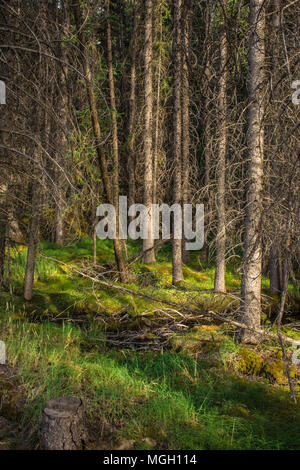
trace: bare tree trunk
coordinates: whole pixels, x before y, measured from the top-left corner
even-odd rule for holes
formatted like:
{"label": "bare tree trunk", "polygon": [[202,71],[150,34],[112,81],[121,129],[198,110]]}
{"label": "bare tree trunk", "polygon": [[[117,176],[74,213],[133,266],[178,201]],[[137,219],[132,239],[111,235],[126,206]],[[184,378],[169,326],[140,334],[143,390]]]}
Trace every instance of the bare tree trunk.
{"label": "bare tree trunk", "polygon": [[[241,311],[244,323],[253,328],[259,329],[261,320],[261,268],[262,264],[261,231],[262,200],[261,196],[263,171],[264,141],[264,129],[263,125],[264,107],[264,92],[263,88],[264,74],[265,44],[265,4],[264,0],[250,0],[250,31],[249,58],[249,114],[248,127],[249,169],[246,214],[245,224],[243,269],[241,291]],[[241,338],[243,342],[255,343],[258,339],[248,330],[241,330]]]}
{"label": "bare tree trunk", "polygon": [[[177,204],[182,204],[182,155],[181,140],[182,134],[181,111],[181,95],[182,75],[181,70],[182,66],[181,53],[181,26],[182,4],[182,0],[174,0],[174,26],[173,49],[173,60],[174,68],[173,91],[174,112],[173,123],[173,156],[175,164],[174,169],[173,198],[173,202]],[[183,280],[182,263],[182,240],[176,239],[173,235],[172,266],[172,282],[174,285]]]}
{"label": "bare tree trunk", "polygon": [[[280,45],[280,0],[273,0],[272,5],[273,9],[272,18],[272,42],[271,46],[273,54],[272,55],[272,78],[273,84],[278,79],[279,71],[278,56],[278,52]],[[270,260],[269,264],[270,278],[270,293],[279,295],[281,289],[280,280],[279,251],[279,245],[277,235],[276,233],[273,241],[272,239],[272,243],[270,251]],[[279,92],[278,88],[273,90],[274,102],[278,99],[280,99]],[[271,168],[274,173],[278,172],[278,168],[276,168],[276,161],[272,160],[271,163]],[[278,118],[278,112],[275,111]]]}
{"label": "bare tree trunk", "polygon": [[[116,101],[115,96],[114,77],[113,72],[112,49],[111,28],[109,16],[110,14],[110,0],[106,0],[107,33],[107,52],[108,68],[109,82],[110,98],[111,110],[112,132],[113,156],[113,194],[115,209],[118,215],[119,197],[119,157],[118,140],[117,117]],[[117,224],[117,237],[118,235],[118,222]]]}
{"label": "bare tree trunk", "polygon": [[123,282],[126,282],[125,264],[122,251],[122,244],[119,238],[119,220],[118,216],[119,212],[119,155],[118,140],[117,117],[117,112],[115,95],[114,78],[113,70],[112,51],[111,26],[109,16],[110,12],[109,10],[110,0],[106,0],[107,28],[107,47],[108,65],[109,79],[110,99],[112,111],[112,126],[113,148],[113,164],[114,168],[113,173],[113,197],[115,209],[117,215],[116,222],[116,234],[115,245],[120,257],[121,264],[120,269],[120,276]]}
{"label": "bare tree trunk", "polygon": [[158,159],[159,137],[159,130],[160,124],[159,120],[160,116],[160,107],[161,85],[161,79],[162,57],[162,3],[160,3],[158,12],[159,16],[159,43],[160,41],[159,49],[159,56],[157,70],[157,81],[156,104],[155,131],[154,136],[153,166],[153,203],[156,204],[158,199],[157,197],[158,163]]}
{"label": "bare tree trunk", "polygon": [[212,155],[212,130],[211,107],[212,96],[211,89],[211,77],[212,73],[211,54],[211,0],[207,0],[205,10],[205,37],[206,59],[205,75],[206,85],[205,89],[206,93],[205,104],[205,114],[204,137],[204,174],[205,196],[204,202],[205,206],[205,227],[208,227],[204,234],[205,240],[203,251],[204,262],[208,262],[209,256],[209,246],[207,242],[209,231],[211,215],[210,206],[210,188],[211,180],[210,175]]}
{"label": "bare tree trunk", "polygon": [[[93,79],[91,70],[86,52],[84,49],[85,39],[82,30],[80,3],[76,3],[73,7],[77,30],[78,37],[81,45],[84,70],[86,81],[87,90],[91,116],[92,123],[95,139],[99,166],[101,171],[104,188],[109,204],[114,204],[114,200],[111,182],[109,176],[107,168],[107,162],[105,154],[103,150],[101,130],[99,121],[95,94],[92,79]],[[120,239],[117,236],[114,241],[114,246],[115,256],[120,278],[122,282],[126,282],[127,277],[126,272],[126,268],[122,253],[122,247]]]}
{"label": "bare tree trunk", "polygon": [[27,260],[25,275],[24,286],[24,296],[25,300],[29,301],[32,299],[33,293],[34,275],[35,265],[36,249],[38,238],[39,212],[38,210],[39,198],[38,181],[33,181],[32,186],[31,209],[31,217],[29,227],[28,239]]}
{"label": "bare tree trunk", "polygon": [[133,27],[131,39],[131,62],[130,85],[129,112],[128,135],[128,179],[129,177],[128,186],[128,203],[129,207],[135,203],[136,189],[136,184],[135,165],[136,161],[134,153],[134,145],[135,137],[134,133],[135,129],[136,105],[136,67],[137,45],[137,6],[133,4]]}
{"label": "bare tree trunk", "polygon": [[[190,130],[189,107],[189,77],[188,72],[189,50],[189,40],[190,18],[190,0],[185,0],[183,11],[181,39],[182,45],[182,76],[181,107],[182,129],[182,200],[183,206],[189,203],[189,170],[190,172],[189,163],[190,141],[190,136],[189,134]],[[190,259],[190,253],[185,248],[185,243],[186,241],[183,235],[182,242],[182,259],[184,263],[188,263]]]}
{"label": "bare tree trunk", "polygon": [[280,288],[280,280],[279,263],[279,259],[278,248],[276,245],[272,245],[271,247],[270,262],[269,266],[270,276],[270,293],[279,295],[281,289]]}
{"label": "bare tree trunk", "polygon": [[145,25],[145,42],[144,53],[145,75],[145,118],[144,141],[145,162],[144,185],[144,205],[146,206],[148,214],[148,238],[143,241],[143,249],[144,253],[143,260],[144,263],[150,263],[155,262],[154,248],[154,244],[152,232],[152,226],[151,205],[153,201],[153,178],[152,131],[153,109],[153,95],[152,72],[152,45],[153,11],[153,0],[146,0],[145,5],[146,10]]}
{"label": "bare tree trunk", "polygon": [[[65,161],[68,145],[68,129],[69,125],[68,118],[68,86],[67,88],[68,73],[67,56],[64,44],[62,42],[59,47],[59,52],[62,62],[58,64],[59,70],[59,79],[60,93],[58,97],[58,113],[59,119],[57,135],[57,157],[61,167],[65,168]],[[56,214],[55,237],[56,243],[63,244],[64,240],[64,216],[66,201],[65,179],[60,167],[56,169],[57,176],[56,180],[58,193],[57,198]],[[68,2],[62,2],[62,37],[67,35],[69,32],[70,17],[69,19],[69,7]]]}
{"label": "bare tree trunk", "polygon": [[98,217],[96,217],[93,229],[93,265],[96,266],[97,264],[97,239],[96,226],[98,222]]}
{"label": "bare tree trunk", "polygon": [[5,208],[2,207],[0,210],[1,210],[0,215],[0,290],[2,290],[4,286],[5,276],[5,251],[6,247],[7,225],[7,214]]}
{"label": "bare tree trunk", "polygon": [[[218,223],[216,241],[216,260],[214,284],[214,292],[226,292],[225,277],[226,266],[225,262],[226,248],[226,220],[225,197],[226,175],[227,132],[227,84],[228,78],[227,65],[228,45],[225,24],[222,29],[220,45],[221,60],[220,63],[221,71],[219,97],[219,136],[218,151],[217,174],[217,215]],[[226,0],[224,3],[224,8],[226,8]]]}

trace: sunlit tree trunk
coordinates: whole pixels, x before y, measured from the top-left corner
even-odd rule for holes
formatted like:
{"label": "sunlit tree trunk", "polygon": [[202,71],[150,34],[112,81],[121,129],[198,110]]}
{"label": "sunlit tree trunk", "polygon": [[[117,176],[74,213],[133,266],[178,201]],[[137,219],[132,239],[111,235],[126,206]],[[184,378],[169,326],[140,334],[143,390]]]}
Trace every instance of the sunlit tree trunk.
{"label": "sunlit tree trunk", "polygon": [[[265,0],[250,0],[250,33],[249,56],[249,107],[248,130],[247,138],[249,153],[248,188],[247,193],[244,244],[244,250],[241,295],[241,311],[244,323],[249,327],[256,329],[260,327],[261,317],[261,272],[262,260],[261,237],[262,193],[263,162],[264,152],[264,128],[263,124],[264,110],[264,71],[265,49]],[[243,342],[255,343],[257,339],[256,335],[249,330],[243,329],[240,336]]]}
{"label": "sunlit tree trunk", "polygon": [[154,245],[152,229],[151,205],[153,202],[153,154],[152,135],[153,113],[153,94],[152,71],[152,40],[153,18],[153,0],[146,0],[145,5],[146,12],[145,23],[144,63],[145,69],[144,75],[145,79],[145,118],[144,141],[145,166],[144,181],[144,205],[146,206],[148,214],[148,238],[143,241],[143,262],[148,263],[155,262]]}
{"label": "sunlit tree trunk", "polygon": [[[190,134],[189,136],[190,129],[189,106],[190,102],[189,95],[189,75],[188,71],[189,51],[189,41],[190,19],[190,0],[185,0],[183,10],[183,15],[181,23],[181,37],[182,59],[182,76],[181,99],[182,138],[182,200],[183,206],[189,203],[189,178],[190,166],[189,162],[190,152]],[[184,263],[188,263],[190,259],[190,253],[185,248],[185,239],[183,235],[182,244],[182,259]]]}
{"label": "sunlit tree trunk", "polygon": [[[216,197],[217,206],[216,210],[218,223],[216,241],[216,259],[214,285],[215,292],[226,292],[225,279],[225,272],[226,268],[225,264],[226,246],[226,220],[225,197],[226,173],[227,134],[227,83],[228,79],[227,64],[228,46],[225,25],[223,25],[221,34],[220,49],[220,54],[221,58],[220,63],[221,70],[219,96],[219,115],[218,136],[219,140],[218,144],[217,181],[217,199]],[[226,0],[223,5],[226,9]]]}
{"label": "sunlit tree trunk", "polygon": [[[173,51],[173,64],[174,68],[173,77],[173,147],[174,169],[173,196],[173,202],[176,204],[182,204],[182,155],[181,140],[182,136],[181,95],[182,76],[181,43],[181,26],[182,4],[182,0],[174,0],[174,20]],[[172,281],[174,285],[183,280],[182,263],[182,240],[173,238],[172,261]]]}
{"label": "sunlit tree trunk", "polygon": [[155,128],[154,137],[153,162],[153,204],[157,203],[158,179],[158,172],[159,146],[160,124],[160,114],[161,106],[160,108],[161,86],[162,58],[162,9],[163,5],[161,1],[158,8],[159,20],[159,55],[157,69],[157,78],[156,101]]}
{"label": "sunlit tree trunk", "polygon": [[136,67],[137,45],[137,6],[133,3],[133,26],[131,38],[131,60],[130,83],[129,111],[128,134],[128,181],[128,203],[129,207],[135,203],[136,191],[136,186],[135,163],[136,161],[134,153],[135,129],[136,107]]}
{"label": "sunlit tree trunk", "polygon": [[[55,230],[55,239],[56,243],[61,244],[64,242],[64,223],[66,204],[66,198],[65,177],[61,168],[65,168],[66,156],[68,146],[69,120],[68,116],[69,112],[68,105],[68,86],[67,88],[68,74],[67,56],[65,46],[63,42],[59,46],[59,55],[61,60],[58,64],[59,70],[58,74],[59,80],[58,87],[59,85],[58,108],[58,113],[59,119],[57,135],[57,143],[56,141],[58,163],[60,163],[60,167],[56,167],[57,179],[56,177],[57,191],[56,219]],[[68,36],[70,24],[68,0],[62,3],[61,11],[62,35],[66,37]]]}

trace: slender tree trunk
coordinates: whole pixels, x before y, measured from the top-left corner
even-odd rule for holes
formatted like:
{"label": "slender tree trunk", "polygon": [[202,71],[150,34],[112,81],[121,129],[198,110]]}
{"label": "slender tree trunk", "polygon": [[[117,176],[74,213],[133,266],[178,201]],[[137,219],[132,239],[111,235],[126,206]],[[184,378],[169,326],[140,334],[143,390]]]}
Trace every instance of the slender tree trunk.
{"label": "slender tree trunk", "polygon": [[[115,91],[113,69],[112,49],[111,28],[109,14],[110,16],[110,0],[106,0],[107,33],[107,52],[108,68],[109,82],[110,98],[111,110],[112,132],[113,156],[113,194],[115,209],[118,215],[119,197],[119,155],[118,140],[117,117],[117,111],[116,106]],[[117,231],[118,233],[118,226]]]}
{"label": "slender tree trunk", "polygon": [[[58,113],[59,119],[57,135],[57,141],[56,145],[58,150],[57,157],[61,167],[65,169],[65,161],[68,145],[69,124],[68,115],[68,89],[67,85],[68,77],[68,73],[67,56],[65,46],[62,42],[59,47],[59,53],[62,62],[58,64],[59,70],[59,89],[60,93],[58,97]],[[56,168],[57,197],[55,235],[55,242],[62,245],[64,241],[64,224],[66,200],[65,178],[62,172],[61,168]],[[68,0],[62,3],[62,37],[67,35],[69,32],[70,21]]]}
{"label": "slender tree trunk", "polygon": [[158,11],[159,17],[159,55],[157,69],[157,81],[156,104],[155,131],[154,136],[153,166],[153,203],[156,204],[158,199],[157,194],[158,170],[158,155],[159,143],[160,109],[161,84],[162,55],[162,9],[163,5],[160,2]]}
{"label": "slender tree trunk", "polygon": [[35,266],[36,250],[38,239],[39,213],[38,206],[39,202],[39,198],[38,181],[34,180],[32,184],[31,209],[31,217],[29,227],[28,239],[27,260],[25,275],[24,286],[24,296],[25,300],[30,301],[33,295],[34,275]]}
{"label": "slender tree trunk", "polygon": [[97,219],[99,218],[96,218],[93,230],[93,265],[96,266],[97,264],[97,239],[96,226],[98,221]]}
{"label": "slender tree trunk", "polygon": [[154,242],[152,232],[152,222],[151,205],[153,202],[153,158],[152,149],[153,151],[152,138],[153,110],[153,94],[152,71],[152,40],[153,18],[153,0],[146,0],[145,3],[146,14],[145,21],[145,41],[144,54],[145,76],[145,118],[144,141],[145,164],[144,183],[144,205],[146,206],[148,214],[148,238],[143,241],[143,250],[144,254],[143,259],[143,263],[150,263],[155,262],[154,247]]}
{"label": "slender tree trunk", "polygon": [[[226,267],[225,263],[226,247],[226,220],[225,197],[226,175],[227,132],[227,83],[228,79],[227,64],[228,47],[225,24],[222,29],[220,45],[221,59],[220,63],[221,71],[219,95],[219,133],[217,172],[217,215],[218,223],[216,241],[216,260],[214,284],[214,292],[226,292],[225,279],[225,275]],[[226,2],[224,2],[224,9],[226,6]]]}
{"label": "slender tree trunk", "polygon": [[[281,0],[273,0],[272,5],[273,9],[272,18],[272,41],[271,45],[272,51],[272,81],[274,85],[277,77],[278,80],[280,72],[279,73],[278,53],[280,46],[280,14]],[[279,247],[277,234],[275,234],[274,239],[271,246],[270,253],[269,269],[270,275],[270,293],[279,295],[281,289],[280,280],[279,253]],[[280,100],[280,92],[278,88],[273,90],[274,104],[277,100]],[[276,160],[271,160],[271,170],[275,175],[279,169],[276,166]],[[279,120],[278,112],[275,111],[277,117]]]}
{"label": "slender tree trunk", "polygon": [[[43,173],[39,170],[40,165],[43,161],[43,153],[42,149],[48,148],[48,139],[47,130],[49,123],[47,119],[47,114],[46,109],[41,107],[42,98],[41,89],[38,87],[37,99],[35,105],[35,110],[34,125],[37,141],[34,150],[34,157],[32,167],[31,198],[31,215],[28,234],[27,259],[24,282],[24,296],[25,300],[30,301],[33,295],[34,277],[36,254],[36,249],[38,241],[39,223],[39,210],[41,203],[41,192],[40,188],[43,177]],[[47,62],[44,68],[40,59],[37,65],[37,74],[38,84],[43,83],[43,79],[47,84],[48,72],[49,70]],[[49,12],[47,3],[41,3],[40,20],[39,26],[41,30],[45,30],[47,18]]]}
{"label": "slender tree trunk", "polygon": [[136,191],[136,184],[135,165],[136,161],[134,153],[135,131],[136,103],[136,67],[137,45],[137,6],[133,3],[133,27],[131,39],[131,61],[130,84],[129,112],[128,133],[128,205],[129,207],[135,203]]}
{"label": "slender tree trunk", "polygon": [[271,250],[269,267],[270,275],[270,293],[279,295],[281,289],[280,288],[280,282],[279,261],[278,248],[276,245],[272,245]]}
{"label": "slender tree trunk", "polygon": [[8,234],[7,227],[7,213],[5,209],[6,208],[1,208],[0,217],[0,290],[2,290],[4,286],[5,276],[5,258],[6,240],[7,232]]}
{"label": "slender tree trunk", "polygon": [[[190,18],[190,0],[185,0],[183,11],[181,38],[182,50],[182,76],[181,99],[182,138],[182,205],[189,203],[189,170],[190,172],[189,163],[190,141],[190,136],[189,134],[190,130],[189,107],[189,76],[188,72],[189,50],[189,40]],[[183,235],[182,242],[182,259],[184,263],[188,263],[190,259],[190,253],[185,248],[186,239]]]}
{"label": "slender tree trunk", "polygon": [[212,68],[211,59],[211,0],[207,0],[205,10],[205,40],[206,56],[205,79],[206,83],[205,90],[205,114],[204,137],[204,174],[205,196],[204,202],[205,206],[205,226],[206,228],[204,237],[205,243],[203,251],[204,262],[207,262],[209,258],[209,246],[207,242],[209,231],[211,216],[210,204],[211,196],[210,198],[211,189],[210,187],[211,183],[210,170],[211,172],[212,149],[212,130],[211,107],[212,98],[211,85]]}
{"label": "slender tree trunk", "polygon": [[[83,63],[89,103],[94,136],[95,137],[98,161],[102,176],[103,184],[107,199],[109,204],[114,204],[114,200],[112,186],[107,168],[107,162],[103,147],[101,131],[97,109],[96,99],[94,91],[92,74],[87,55],[84,49],[85,41],[84,35],[82,31],[82,26],[80,4],[76,3],[73,7],[77,30],[78,38],[81,45]],[[126,267],[122,253],[122,246],[119,237],[116,237],[114,241],[114,246],[115,256],[120,278],[122,282],[126,282],[127,277],[126,272]]]}
{"label": "slender tree trunk", "polygon": [[[181,140],[182,136],[181,95],[182,78],[181,41],[181,26],[182,4],[182,0],[174,0],[174,26],[173,49],[174,79],[173,77],[173,101],[174,105],[173,130],[173,156],[175,164],[174,169],[173,198],[173,202],[176,204],[182,204],[182,155]],[[173,235],[172,264],[172,281],[174,285],[183,280],[182,263],[182,240],[176,239]]]}
{"label": "slender tree trunk", "polygon": [[[249,169],[244,241],[244,249],[242,283],[241,290],[241,311],[244,323],[253,328],[259,329],[261,320],[261,269],[262,263],[261,232],[262,198],[261,194],[262,188],[264,145],[264,129],[263,125],[264,109],[264,91],[263,87],[264,81],[265,38],[265,0],[250,0],[250,33],[249,56],[249,112],[248,127]],[[248,330],[241,330],[241,338],[243,342],[255,343],[257,339],[255,335]]]}
{"label": "slender tree trunk", "polygon": [[114,78],[113,67],[112,48],[111,27],[109,15],[110,15],[110,0],[106,0],[107,29],[107,50],[108,64],[109,80],[110,98],[112,113],[112,126],[113,148],[113,164],[114,168],[113,173],[113,195],[115,210],[117,215],[116,224],[116,236],[115,245],[117,242],[117,249],[120,254],[122,266],[121,278],[124,283],[126,281],[125,264],[123,257],[122,243],[119,238],[119,220],[118,216],[119,212],[119,157],[118,138],[117,117],[117,113],[115,93]]}

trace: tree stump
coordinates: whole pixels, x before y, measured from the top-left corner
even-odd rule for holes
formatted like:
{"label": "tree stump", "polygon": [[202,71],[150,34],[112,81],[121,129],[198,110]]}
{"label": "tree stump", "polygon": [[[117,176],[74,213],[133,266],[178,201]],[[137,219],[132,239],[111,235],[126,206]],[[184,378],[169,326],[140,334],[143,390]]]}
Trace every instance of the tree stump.
{"label": "tree stump", "polygon": [[78,450],[83,449],[86,436],[84,414],[84,408],[82,400],[80,398],[72,396],[53,398],[47,402],[43,411],[42,424],[42,445],[45,450]]}

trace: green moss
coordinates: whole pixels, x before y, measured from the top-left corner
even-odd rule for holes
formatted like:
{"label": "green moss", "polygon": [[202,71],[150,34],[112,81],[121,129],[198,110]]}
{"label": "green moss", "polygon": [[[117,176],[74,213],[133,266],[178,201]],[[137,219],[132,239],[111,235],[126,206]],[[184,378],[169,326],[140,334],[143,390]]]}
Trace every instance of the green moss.
{"label": "green moss", "polygon": [[[285,366],[283,361],[278,359],[278,360],[271,361],[266,363],[263,368],[262,375],[267,378],[272,382],[282,383],[286,383],[289,381],[288,380],[285,374]],[[294,365],[293,364],[290,368],[290,373],[292,378],[295,378],[296,373],[296,369]]]}
{"label": "green moss", "polygon": [[242,348],[239,352],[240,359],[239,364],[239,370],[243,373],[251,374],[254,375],[258,375],[259,372],[262,366],[263,361],[260,355],[256,352],[252,350],[244,348]]}

